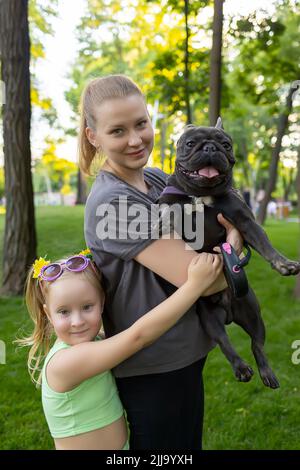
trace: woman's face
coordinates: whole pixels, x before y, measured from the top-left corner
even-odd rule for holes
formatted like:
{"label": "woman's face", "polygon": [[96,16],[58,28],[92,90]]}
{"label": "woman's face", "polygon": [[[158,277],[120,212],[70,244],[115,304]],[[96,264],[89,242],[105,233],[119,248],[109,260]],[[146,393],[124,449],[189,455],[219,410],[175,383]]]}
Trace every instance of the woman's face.
{"label": "woman's face", "polygon": [[97,124],[95,133],[88,127],[86,132],[90,142],[106,156],[111,166],[118,171],[126,169],[131,170],[135,170],[143,167],[147,162],[153,147],[154,134],[149,115],[144,101],[142,97],[138,95],[131,95],[126,97],[105,100],[96,110],[96,114]]}

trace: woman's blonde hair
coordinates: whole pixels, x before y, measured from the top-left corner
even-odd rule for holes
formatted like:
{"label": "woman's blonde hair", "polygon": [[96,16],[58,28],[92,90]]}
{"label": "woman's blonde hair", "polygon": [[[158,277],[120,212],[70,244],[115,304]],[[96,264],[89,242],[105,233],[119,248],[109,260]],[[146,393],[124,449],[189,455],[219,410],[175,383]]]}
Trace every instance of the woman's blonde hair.
{"label": "woman's blonde hair", "polygon": [[91,165],[96,156],[99,152],[97,148],[92,144],[91,144],[86,135],[86,128],[90,127],[95,133],[96,129],[96,108],[106,100],[117,98],[121,98],[133,95],[140,95],[144,100],[144,96],[139,88],[131,79],[124,75],[109,75],[107,76],[93,79],[85,88],[81,96],[80,107],[80,124],[78,148],[79,154],[79,164],[81,171],[85,174],[90,175],[90,171]]}
{"label": "woman's blonde hair", "polygon": [[[25,295],[26,305],[30,316],[34,324],[33,332],[27,337],[15,340],[21,346],[29,346],[30,348],[27,363],[29,373],[32,380],[37,386],[41,385],[42,371],[42,362],[48,353],[55,338],[55,332],[44,310],[44,306],[51,284],[56,281],[40,281],[33,277],[34,267],[32,266],[28,273],[25,288]],[[80,275],[100,291],[104,298],[104,293],[101,281],[101,274],[94,264],[95,269],[89,264],[85,270],[77,273],[64,270],[61,277]],[[55,261],[61,263],[66,259]]]}

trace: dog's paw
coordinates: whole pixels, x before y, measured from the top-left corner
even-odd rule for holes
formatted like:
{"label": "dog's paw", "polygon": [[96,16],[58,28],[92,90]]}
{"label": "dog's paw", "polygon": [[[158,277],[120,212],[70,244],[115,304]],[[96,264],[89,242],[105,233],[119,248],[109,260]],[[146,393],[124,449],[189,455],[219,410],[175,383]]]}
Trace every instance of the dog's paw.
{"label": "dog's paw", "polygon": [[254,372],[250,366],[243,362],[242,362],[235,366],[234,368],[234,372],[237,379],[242,382],[249,382],[251,379],[254,373]]}
{"label": "dog's paw", "polygon": [[259,372],[263,383],[264,383],[264,385],[273,389],[279,388],[280,386],[279,382],[277,378],[273,372],[271,368],[267,367],[267,368],[262,369],[261,368]]}
{"label": "dog's paw", "polygon": [[294,275],[298,274],[300,271],[300,262],[291,260],[288,259],[280,256],[271,262],[271,264],[272,268],[279,272],[282,276]]}

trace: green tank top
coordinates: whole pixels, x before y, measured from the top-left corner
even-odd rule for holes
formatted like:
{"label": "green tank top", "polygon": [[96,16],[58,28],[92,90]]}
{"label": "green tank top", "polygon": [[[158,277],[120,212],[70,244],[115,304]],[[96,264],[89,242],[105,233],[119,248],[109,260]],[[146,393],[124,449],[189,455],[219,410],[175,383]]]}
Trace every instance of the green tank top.
{"label": "green tank top", "polygon": [[46,375],[46,368],[49,361],[55,353],[62,349],[72,347],[62,342],[58,342],[52,347],[47,356],[44,363],[42,373],[42,401],[44,413],[49,427],[50,432],[53,438],[60,438],[73,436],[103,427],[113,422],[122,416],[124,412],[118,393],[113,375],[111,371],[107,371],[86,380],[78,386],[70,391],[62,393],[57,392],[51,389],[47,382]]}

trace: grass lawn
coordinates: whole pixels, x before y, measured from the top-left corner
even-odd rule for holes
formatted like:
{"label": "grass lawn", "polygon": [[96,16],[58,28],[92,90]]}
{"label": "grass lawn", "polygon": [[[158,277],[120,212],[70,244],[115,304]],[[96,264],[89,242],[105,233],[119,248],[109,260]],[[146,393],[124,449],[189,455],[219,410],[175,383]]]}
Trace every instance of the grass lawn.
{"label": "grass lawn", "polygon": [[[229,364],[218,348],[210,353],[205,370],[206,408],[204,430],[204,449],[300,449],[300,404],[299,400],[300,384],[300,365],[294,365],[291,361],[293,340],[300,339],[300,302],[293,299],[294,278],[285,278],[274,272],[263,259],[253,253],[253,258],[247,270],[248,276],[261,304],[267,332],[266,350],[271,364],[281,384],[281,388],[274,391],[266,388],[261,381],[250,348],[250,343],[246,334],[234,325],[229,326],[228,330],[233,343],[240,354],[255,369],[255,374],[251,382],[246,384],[236,382]],[[15,338],[30,330],[30,324],[22,297],[0,298],[0,339],[6,343],[6,364],[0,364],[0,449],[52,449],[53,446],[43,414],[40,399],[40,391],[35,389],[28,376],[26,365],[26,351],[16,349],[12,342]],[[83,207],[42,207],[37,209],[38,254],[42,256],[47,254],[50,259],[57,258],[67,253],[71,254],[84,248],[83,225]],[[299,226],[295,223],[287,223],[276,221],[269,221],[265,227],[275,247],[291,258],[298,258],[299,236]],[[0,260],[2,247],[4,216],[0,214]]]}

